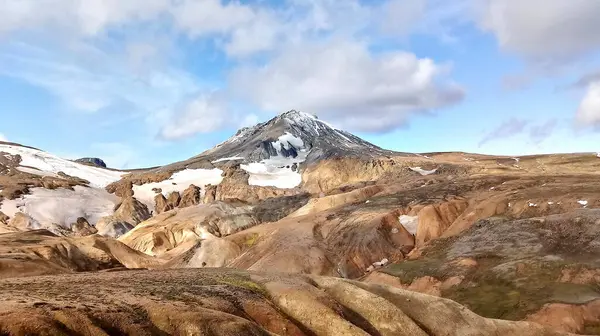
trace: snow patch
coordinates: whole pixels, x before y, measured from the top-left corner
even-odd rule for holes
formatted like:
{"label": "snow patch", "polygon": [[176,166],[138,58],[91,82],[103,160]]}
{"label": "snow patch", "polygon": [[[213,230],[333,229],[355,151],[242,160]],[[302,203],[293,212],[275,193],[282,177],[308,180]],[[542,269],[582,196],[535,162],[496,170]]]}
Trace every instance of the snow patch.
{"label": "snow patch", "polygon": [[530,202],[528,204],[529,207],[537,207],[538,205],[534,203]]}
{"label": "snow patch", "polygon": [[549,205],[554,205],[554,202],[550,201],[546,203]]}
{"label": "snow patch", "polygon": [[278,138],[278,141],[272,143],[274,147],[278,152],[279,153],[281,148],[281,144],[287,150],[289,150],[292,146],[297,149],[300,149],[304,147],[304,143],[302,139],[296,137],[292,134],[288,132],[286,132]]}
{"label": "snow patch", "polygon": [[293,188],[298,186],[302,181],[301,175],[290,168],[287,168],[287,165],[282,168],[264,163],[249,163],[251,164],[239,166],[243,169],[248,172],[250,176],[248,181],[249,185],[262,186],[271,186],[279,188]]}
{"label": "snow patch", "polygon": [[216,185],[220,184],[223,179],[222,175],[222,170],[216,168],[212,169],[188,169],[175,173],[168,179],[160,182],[156,182],[133,186],[134,197],[147,206],[149,210],[154,210],[154,198],[156,194],[152,189],[158,188],[162,189],[162,194],[166,196],[170,193],[176,191],[181,193],[192,184],[193,184],[201,188],[203,193],[205,191],[204,187],[209,184]]}
{"label": "snow patch", "polygon": [[425,176],[433,174],[437,172],[438,168],[431,170],[425,170],[420,167],[409,167],[409,169],[422,175],[423,176]]}
{"label": "snow patch", "polygon": [[233,157],[228,157],[219,159],[211,162],[211,163],[215,163],[227,161],[233,161],[242,160],[246,159],[243,157],[235,156]]}
{"label": "snow patch", "polygon": [[41,171],[55,174],[61,171],[68,175],[81,178],[89,181],[91,186],[103,188],[109,184],[120,179],[124,172],[116,171],[112,171],[100,168],[88,166],[57,157],[48,153],[35,149],[18,146],[0,144],[0,152],[5,152],[14,155],[21,155],[21,165],[36,168]]}
{"label": "snow patch", "polygon": [[388,264],[389,262],[390,261],[386,258],[385,258],[380,261],[376,262],[373,263],[372,266],[377,267],[382,267]]}
{"label": "snow patch", "polygon": [[20,167],[16,167],[17,170],[34,175],[45,177],[45,176],[57,178],[63,178],[56,174],[51,172],[43,171],[37,169],[26,167],[22,167],[18,166]]}
{"label": "snow patch", "polygon": [[414,235],[416,234],[418,226],[418,216],[413,216],[401,215],[399,218],[400,223],[405,227],[408,232]]}
{"label": "snow patch", "polygon": [[586,207],[588,205],[588,201],[584,200],[580,200],[576,203],[578,203],[583,206]]}
{"label": "snow patch", "polygon": [[30,194],[14,200],[4,200],[0,210],[10,217],[14,217],[17,212],[22,212],[30,216],[44,228],[50,229],[55,224],[67,229],[80,217],[86,218],[90,224],[95,225],[100,218],[107,216],[112,215],[114,207],[118,202],[119,198],[109,193],[103,189],[79,186],[75,186],[74,190],[64,189],[57,189],[51,190],[43,188],[34,188],[30,190]]}
{"label": "snow patch", "polygon": [[[271,186],[279,188],[294,188],[301,184],[302,178],[297,167],[296,171],[292,170],[294,164],[298,165],[306,160],[309,151],[304,148],[300,149],[296,158],[286,157],[279,155],[257,162],[239,165],[242,169],[249,173],[249,185],[262,186]],[[303,141],[300,139],[296,138],[291,141]]]}

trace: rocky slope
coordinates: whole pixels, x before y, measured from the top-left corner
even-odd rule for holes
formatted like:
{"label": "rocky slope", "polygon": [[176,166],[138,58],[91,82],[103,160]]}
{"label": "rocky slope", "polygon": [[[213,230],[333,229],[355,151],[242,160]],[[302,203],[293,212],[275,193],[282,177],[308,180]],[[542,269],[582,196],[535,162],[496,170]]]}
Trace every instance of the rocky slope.
{"label": "rocky slope", "polygon": [[91,271],[97,271],[105,269],[126,268],[139,268],[156,267],[160,265],[158,261],[113,239],[96,236],[70,238],[60,237],[46,230],[37,230],[25,232],[16,232],[0,234],[0,279],[6,278]]}
{"label": "rocky slope", "polygon": [[277,275],[219,269],[208,270],[132,271],[0,280],[0,332],[4,335],[206,335],[396,335],[418,336],[423,335],[503,335],[550,336],[567,335],[543,327],[535,323],[502,321],[483,318],[451,301],[385,286],[378,286],[332,278]]}

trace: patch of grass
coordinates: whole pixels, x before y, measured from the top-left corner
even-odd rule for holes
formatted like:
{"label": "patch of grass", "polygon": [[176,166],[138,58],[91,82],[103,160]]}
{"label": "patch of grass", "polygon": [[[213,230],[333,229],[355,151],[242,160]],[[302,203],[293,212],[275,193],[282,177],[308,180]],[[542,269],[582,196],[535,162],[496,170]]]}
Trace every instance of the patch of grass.
{"label": "patch of grass", "polygon": [[246,240],[244,241],[244,245],[247,247],[251,247],[255,245],[258,241],[259,237],[259,234],[257,233],[253,233],[246,236]]}
{"label": "patch of grass", "polygon": [[476,313],[482,316],[492,318],[498,318],[512,320],[520,320],[529,313],[539,310],[542,304],[540,303],[551,296],[549,288],[527,289],[517,287],[513,282],[498,278],[490,277],[475,283],[464,283],[460,285],[449,289],[443,292],[443,296],[463,304]]}
{"label": "patch of grass", "polygon": [[404,284],[410,284],[415,279],[426,276],[431,276],[440,279],[446,278],[449,274],[443,271],[443,262],[439,260],[427,259],[420,259],[416,260],[403,261],[399,263],[390,265],[378,271],[397,277]]}
{"label": "patch of grass", "polygon": [[447,253],[451,246],[455,243],[459,236],[454,236],[456,237],[441,238],[431,241],[428,244],[425,248],[422,254],[424,257],[434,259],[442,259],[447,257]]}
{"label": "patch of grass", "polygon": [[222,278],[218,280],[218,282],[224,284],[232,286],[249,290],[255,293],[257,293],[267,297],[268,293],[264,287],[254,282],[249,279],[233,277],[228,277],[226,278]]}
{"label": "patch of grass", "polygon": [[583,329],[582,334],[589,335],[600,335],[600,322],[596,322],[598,323],[588,324],[586,324]]}
{"label": "patch of grass", "polygon": [[476,313],[485,317],[512,320],[521,320],[530,314],[538,311],[546,303],[557,302],[569,304],[580,304],[599,297],[600,293],[592,286],[557,282],[565,265],[562,261],[552,263],[529,260],[517,274],[499,274],[491,270],[492,264],[479,268],[472,274],[468,275],[460,285],[443,290],[443,296],[463,304]]}

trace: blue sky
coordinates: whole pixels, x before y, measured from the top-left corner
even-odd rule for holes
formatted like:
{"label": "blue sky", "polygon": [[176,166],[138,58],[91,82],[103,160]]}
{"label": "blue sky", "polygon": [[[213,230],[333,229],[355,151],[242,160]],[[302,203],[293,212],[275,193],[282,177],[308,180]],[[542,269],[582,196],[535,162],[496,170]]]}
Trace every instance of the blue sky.
{"label": "blue sky", "polygon": [[600,1],[594,0],[369,0],[259,0],[247,1],[197,0],[0,0],[0,34],[0,138],[36,147],[65,157],[98,156],[114,167],[125,168],[160,165],[191,157],[225,140],[240,127],[268,119],[288,109],[300,109],[386,148],[408,152],[459,151],[514,155],[560,152],[600,151],[600,18]]}

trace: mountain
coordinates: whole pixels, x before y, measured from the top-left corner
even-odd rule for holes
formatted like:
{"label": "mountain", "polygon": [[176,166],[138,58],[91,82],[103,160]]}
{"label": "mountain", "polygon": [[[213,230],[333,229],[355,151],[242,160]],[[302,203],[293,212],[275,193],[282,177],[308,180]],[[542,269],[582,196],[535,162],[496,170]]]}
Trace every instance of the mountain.
{"label": "mountain", "polygon": [[263,123],[240,129],[233,137],[211,149],[195,157],[207,159],[217,162],[235,160],[246,162],[257,162],[269,159],[287,159],[310,164],[326,158],[351,156],[360,157],[369,157],[391,155],[398,155],[399,153],[383,149],[360,138],[348,132],[338,129],[310,114],[302,112],[291,110]]}
{"label": "mountain", "polygon": [[[290,110],[277,116],[266,122],[240,129],[235,135],[211,149],[189,159],[150,170],[156,174],[175,173],[188,169],[194,170],[203,169],[225,169],[232,166],[238,166],[249,174],[249,185],[283,188],[293,188],[299,186],[302,182],[301,172],[306,168],[328,159],[339,158],[351,158],[363,160],[404,156],[415,157],[416,155],[396,152],[383,149],[348,132],[338,129],[310,114],[294,110]],[[204,181],[198,181],[201,186]]]}
{"label": "mountain", "polygon": [[291,110],[263,123],[241,129],[231,138],[213,148],[198,155],[193,159],[208,159],[215,163],[226,161],[257,162],[264,160],[278,160],[310,164],[320,160],[335,157],[369,157],[391,155],[399,155],[397,153],[383,149],[360,138],[348,132],[338,129],[310,114],[298,111]]}

